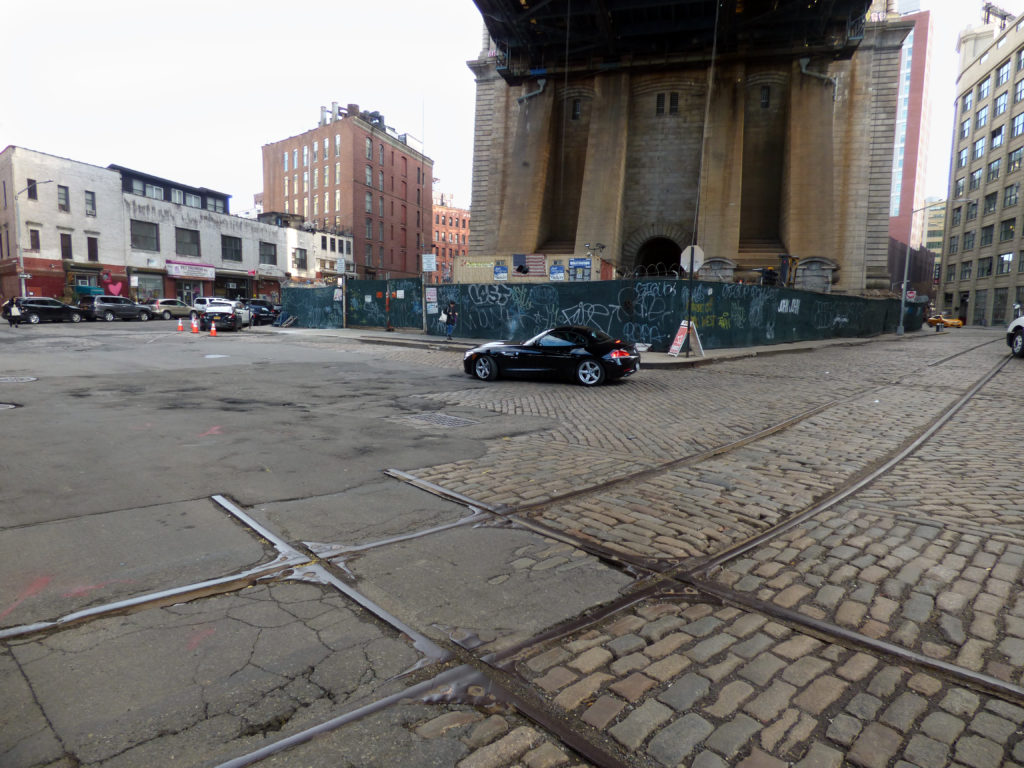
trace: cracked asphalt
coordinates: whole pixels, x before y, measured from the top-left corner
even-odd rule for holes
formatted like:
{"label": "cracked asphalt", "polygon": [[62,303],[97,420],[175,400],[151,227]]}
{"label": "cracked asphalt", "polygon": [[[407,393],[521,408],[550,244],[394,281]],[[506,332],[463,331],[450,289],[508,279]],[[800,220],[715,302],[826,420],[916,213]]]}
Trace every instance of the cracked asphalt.
{"label": "cracked asphalt", "polygon": [[544,382],[478,382],[462,374],[460,346],[372,333],[259,330],[215,337],[176,332],[170,323],[38,326],[0,332],[0,376],[35,379],[0,383],[2,431],[0,510],[0,766],[430,766],[551,768],[555,766],[969,768],[1024,765],[1024,492],[1015,449],[1024,425],[1014,399],[1022,373],[997,329],[969,329],[715,357],[715,365],[646,369],[630,380],[594,389]]}

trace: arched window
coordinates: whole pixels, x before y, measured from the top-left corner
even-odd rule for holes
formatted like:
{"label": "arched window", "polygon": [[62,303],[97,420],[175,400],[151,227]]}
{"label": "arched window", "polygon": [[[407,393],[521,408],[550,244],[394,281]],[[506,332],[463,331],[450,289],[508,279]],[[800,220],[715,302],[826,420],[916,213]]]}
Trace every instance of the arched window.
{"label": "arched window", "polygon": [[366,159],[372,159],[372,140],[369,138],[365,138],[365,151]]}
{"label": "arched window", "polygon": [[383,171],[378,171],[378,186],[379,190],[384,191],[384,176]]}
{"label": "arched window", "polygon": [[372,186],[373,181],[372,180],[372,170],[371,166],[367,165],[365,169],[365,182],[367,186]]}

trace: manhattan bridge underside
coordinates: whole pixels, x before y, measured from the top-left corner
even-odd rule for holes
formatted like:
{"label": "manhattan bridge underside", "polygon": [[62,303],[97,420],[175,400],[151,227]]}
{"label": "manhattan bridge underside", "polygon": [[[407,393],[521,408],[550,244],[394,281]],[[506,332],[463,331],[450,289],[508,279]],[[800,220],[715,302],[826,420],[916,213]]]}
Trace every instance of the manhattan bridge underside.
{"label": "manhattan bridge underside", "polygon": [[713,48],[717,56],[741,55],[748,58],[763,55],[829,56],[848,59],[862,38],[870,0],[647,0],[474,0],[495,43],[501,75],[511,84],[520,84],[524,78],[568,72],[582,73],[702,62],[710,58]]}

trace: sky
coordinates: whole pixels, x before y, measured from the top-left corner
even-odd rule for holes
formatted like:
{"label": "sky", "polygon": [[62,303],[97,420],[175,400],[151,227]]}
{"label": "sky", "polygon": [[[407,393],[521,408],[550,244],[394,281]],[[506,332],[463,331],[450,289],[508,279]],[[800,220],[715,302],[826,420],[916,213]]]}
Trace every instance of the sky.
{"label": "sky", "polygon": [[208,188],[232,195],[231,211],[251,209],[254,195],[262,189],[262,145],[308,131],[318,124],[321,106],[358,104],[362,110],[382,112],[387,125],[422,140],[424,153],[434,160],[435,190],[453,195],[455,205],[469,207],[476,82],[465,62],[477,58],[482,44],[483,20],[472,0],[287,0],[178,0],[172,3],[131,0],[15,0],[5,4],[3,26],[8,32],[0,49],[6,107],[0,114],[0,148],[15,145],[100,166],[116,164],[192,186]]}
{"label": "sky", "polygon": [[[254,195],[262,189],[261,146],[316,127],[322,106],[355,104],[384,115],[387,125],[422,140],[425,153],[434,160],[435,190],[452,195],[456,206],[470,205],[475,82],[465,62],[477,58],[482,42],[483,21],[472,0],[289,0],[179,0],[173,4],[130,0],[16,0],[5,6],[4,29],[20,31],[6,36],[0,50],[7,109],[0,114],[0,148],[11,144],[101,166],[116,164],[196,187],[206,187],[232,195],[232,211],[251,209]],[[926,196],[946,196],[957,64],[956,37],[965,26],[980,24],[982,0],[920,0],[921,9],[932,10],[932,111]],[[996,4],[1016,14],[1024,13],[1024,0],[1002,0]]]}

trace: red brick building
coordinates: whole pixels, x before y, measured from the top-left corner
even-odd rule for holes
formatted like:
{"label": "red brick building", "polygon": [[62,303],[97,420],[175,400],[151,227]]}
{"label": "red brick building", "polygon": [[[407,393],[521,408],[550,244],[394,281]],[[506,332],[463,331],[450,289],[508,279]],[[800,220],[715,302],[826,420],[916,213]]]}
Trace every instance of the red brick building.
{"label": "red brick building", "polygon": [[264,211],[301,215],[313,229],[353,235],[354,248],[352,269],[365,278],[409,277],[421,275],[420,254],[432,238],[431,224],[433,161],[422,153],[419,141],[388,126],[380,112],[364,112],[355,103],[341,109],[335,102],[330,109],[322,108],[319,126],[307,132],[262,146]]}
{"label": "red brick building", "polygon": [[455,207],[451,196],[440,193],[433,197],[433,232],[432,251],[437,257],[437,272],[428,275],[428,283],[452,282],[454,260],[456,256],[467,256],[470,233],[470,210]]}

